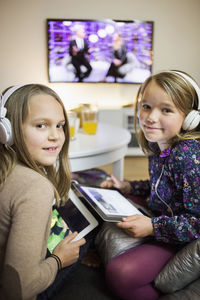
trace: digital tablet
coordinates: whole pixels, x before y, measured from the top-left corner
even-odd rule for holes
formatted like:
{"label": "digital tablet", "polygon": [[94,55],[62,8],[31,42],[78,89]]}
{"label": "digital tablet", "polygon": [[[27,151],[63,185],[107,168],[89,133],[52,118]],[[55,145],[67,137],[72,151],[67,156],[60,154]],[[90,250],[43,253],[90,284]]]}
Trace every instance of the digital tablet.
{"label": "digital tablet", "polygon": [[60,215],[67,224],[72,232],[77,231],[78,235],[73,239],[73,241],[78,240],[85,236],[90,232],[98,225],[98,221],[95,218],[83,203],[78,197],[72,189],[70,189],[69,196],[69,198],[65,205],[58,208],[57,209]]}
{"label": "digital tablet", "polygon": [[104,221],[115,222],[121,221],[122,218],[131,215],[140,214],[144,214],[140,210],[136,208],[132,202],[127,199],[121,194],[117,190],[113,190],[107,189],[90,187],[81,185],[76,182],[72,182],[72,188],[81,200],[83,203],[87,203]]}

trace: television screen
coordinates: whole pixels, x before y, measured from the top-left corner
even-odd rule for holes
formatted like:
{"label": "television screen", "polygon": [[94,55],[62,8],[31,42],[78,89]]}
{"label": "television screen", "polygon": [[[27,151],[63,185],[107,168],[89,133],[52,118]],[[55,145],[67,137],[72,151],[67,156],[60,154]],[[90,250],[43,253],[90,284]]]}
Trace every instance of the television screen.
{"label": "television screen", "polygon": [[48,39],[48,68],[49,82],[70,82],[111,83],[115,82],[120,83],[142,83],[151,73],[152,68],[153,22],[149,21],[140,21],[136,20],[132,21],[96,20],[91,20],[47,19]]}

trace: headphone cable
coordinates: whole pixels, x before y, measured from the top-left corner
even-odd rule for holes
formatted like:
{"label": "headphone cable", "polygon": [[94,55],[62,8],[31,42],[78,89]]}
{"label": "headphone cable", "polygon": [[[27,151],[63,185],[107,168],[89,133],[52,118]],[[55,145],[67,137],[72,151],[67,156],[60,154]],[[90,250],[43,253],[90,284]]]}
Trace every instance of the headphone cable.
{"label": "headphone cable", "polygon": [[159,184],[164,171],[164,164],[162,167],[161,173],[155,185],[155,192],[160,201],[166,205],[171,213],[172,217],[174,217],[173,211],[172,210],[170,206],[161,198],[157,190]]}

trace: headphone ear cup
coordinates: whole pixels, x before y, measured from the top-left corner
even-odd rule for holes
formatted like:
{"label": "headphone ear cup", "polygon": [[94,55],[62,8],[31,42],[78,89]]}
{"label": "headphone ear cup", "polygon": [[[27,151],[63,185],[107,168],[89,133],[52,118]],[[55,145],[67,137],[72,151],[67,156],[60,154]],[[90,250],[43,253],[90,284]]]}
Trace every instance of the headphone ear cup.
{"label": "headphone ear cup", "polygon": [[191,130],[197,127],[200,122],[200,113],[196,110],[192,110],[186,117],[183,123],[182,128],[185,130]]}
{"label": "headphone ear cup", "polygon": [[0,122],[0,143],[5,144],[13,145],[12,130],[10,121],[6,118],[2,118]]}

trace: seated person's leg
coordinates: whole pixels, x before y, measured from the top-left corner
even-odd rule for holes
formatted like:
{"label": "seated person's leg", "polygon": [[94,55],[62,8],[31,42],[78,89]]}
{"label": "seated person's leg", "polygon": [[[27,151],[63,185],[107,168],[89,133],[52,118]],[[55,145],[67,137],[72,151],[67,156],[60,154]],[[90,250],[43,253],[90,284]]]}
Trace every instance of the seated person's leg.
{"label": "seated person's leg", "polygon": [[74,58],[72,58],[72,63],[74,67],[76,70],[76,78],[77,76],[79,80],[81,77],[81,71],[80,67],[81,67],[79,60],[78,60]]}
{"label": "seated person's leg", "polygon": [[87,70],[84,74],[84,78],[85,78],[89,76],[92,70],[92,68],[88,60],[84,57],[83,62],[82,60],[82,65],[84,65],[87,69]]}
{"label": "seated person's leg", "polygon": [[149,242],[148,244],[146,243],[131,249],[120,255],[111,260],[108,264],[106,268],[106,279],[108,287],[119,297],[123,299],[127,299],[148,300],[158,299],[160,292],[154,287],[152,283],[154,279],[169,259],[174,256],[174,254],[179,250],[172,246],[160,243],[154,242]]}

